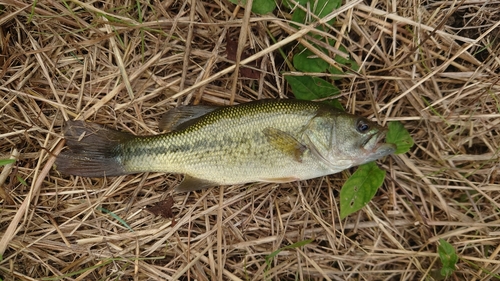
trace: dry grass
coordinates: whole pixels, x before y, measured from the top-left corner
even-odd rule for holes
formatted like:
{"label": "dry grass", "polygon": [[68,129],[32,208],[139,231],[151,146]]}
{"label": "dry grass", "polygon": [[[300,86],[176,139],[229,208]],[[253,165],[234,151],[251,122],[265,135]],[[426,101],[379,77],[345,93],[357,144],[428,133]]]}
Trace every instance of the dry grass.
{"label": "dry grass", "polygon": [[[277,9],[273,15],[257,16],[224,1],[154,1],[139,3],[123,0],[92,2],[40,0],[34,5],[24,0],[3,0],[0,16],[0,159],[18,153],[16,166],[3,168],[0,220],[0,274],[4,280],[147,280],[431,280],[438,277],[441,266],[437,252],[438,239],[446,239],[457,249],[460,259],[451,280],[499,280],[500,270],[500,178],[499,171],[500,127],[499,64],[500,6],[497,2],[353,1],[332,15],[338,19],[330,34],[350,50],[361,66],[359,73],[337,82],[343,93],[340,100],[351,112],[376,118],[383,124],[391,120],[401,120],[417,142],[409,154],[387,158],[381,164],[393,180],[388,179],[372,202],[358,213],[340,221],[338,213],[338,190],[348,176],[348,172],[305,182],[222,187],[189,194],[174,194],[171,189],[183,178],[178,175],[146,174],[100,179],[61,176],[52,167],[55,154],[62,148],[61,127],[64,119],[77,117],[140,134],[156,134],[159,115],[178,104],[230,104],[265,98],[292,97],[280,73],[290,71],[278,48],[290,56],[310,28],[302,32],[291,31],[287,12]],[[228,39],[257,54],[239,63],[257,60],[258,80],[246,79],[236,73],[235,63],[225,58]],[[143,210],[172,194],[176,224]],[[266,265],[266,256],[287,245],[312,238],[313,242],[297,249],[284,249]],[[26,181],[26,187],[16,179],[16,175]]]}

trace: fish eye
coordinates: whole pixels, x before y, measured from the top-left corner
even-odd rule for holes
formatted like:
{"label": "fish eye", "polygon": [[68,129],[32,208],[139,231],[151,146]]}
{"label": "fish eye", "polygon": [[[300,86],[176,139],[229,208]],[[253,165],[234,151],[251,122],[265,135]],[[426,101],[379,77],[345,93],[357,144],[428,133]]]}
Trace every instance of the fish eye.
{"label": "fish eye", "polygon": [[370,128],[370,125],[365,122],[365,120],[361,119],[359,120],[358,120],[357,124],[357,128],[358,132],[362,133],[366,133]]}

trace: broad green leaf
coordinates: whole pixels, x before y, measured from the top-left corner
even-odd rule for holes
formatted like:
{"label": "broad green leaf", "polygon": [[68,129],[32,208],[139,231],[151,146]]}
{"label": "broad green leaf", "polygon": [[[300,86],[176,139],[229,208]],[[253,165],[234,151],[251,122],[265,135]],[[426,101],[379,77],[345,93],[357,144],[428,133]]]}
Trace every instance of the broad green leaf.
{"label": "broad green leaf", "polygon": [[[252,12],[253,12],[260,15],[267,14],[273,11],[276,7],[276,2],[273,0],[254,0],[252,3]],[[246,0],[230,0],[232,3],[245,7],[246,3],[247,3]]]}
{"label": "broad green leaf", "polygon": [[[293,12],[292,17],[292,21],[295,22],[299,23],[303,23],[305,22],[306,12],[301,9],[298,8]],[[295,26],[294,24],[293,26],[297,28],[296,24]]]}
{"label": "broad green leaf", "polygon": [[344,184],[340,193],[340,215],[342,219],[355,212],[363,208],[373,197],[378,189],[382,184],[384,180],[386,172],[378,167],[373,161],[360,166]]}
{"label": "broad green leaf", "polygon": [[285,7],[285,8],[290,10],[293,9],[294,5],[293,3],[292,3],[288,0],[283,0],[282,2],[282,6]]}
{"label": "broad green leaf", "polygon": [[[342,5],[342,1],[338,0],[302,0],[298,2],[306,9],[311,9],[310,12],[315,15],[319,18],[323,18],[337,9]],[[307,17],[307,13],[303,9],[296,7],[292,15],[292,21],[300,23],[308,24],[317,20],[312,17]],[[334,23],[335,19],[333,19],[327,23],[331,25]],[[306,21],[306,19],[311,19],[311,21]],[[290,3],[287,5],[291,7]]]}
{"label": "broad green leaf", "polygon": [[[337,55],[338,56],[335,56],[334,60],[338,62],[339,64],[344,65],[350,69],[354,70],[352,71],[357,71],[359,70],[359,66],[356,61],[355,61],[351,59],[347,59],[341,56]],[[335,73],[330,72],[333,74]]]}
{"label": "broad green leaf", "polygon": [[252,8],[252,12],[262,15],[270,13],[276,8],[276,2],[273,0],[254,0],[253,3]]}
{"label": "broad green leaf", "polygon": [[394,121],[388,124],[388,132],[386,136],[386,142],[395,144],[397,147],[395,154],[402,154],[408,152],[411,147],[413,146],[414,142],[408,131],[404,127],[400,122]]}
{"label": "broad green leaf", "polygon": [[[337,87],[329,83],[325,80],[318,77],[304,76],[285,76],[285,78],[290,85],[294,94],[297,99],[304,100],[313,100],[331,97],[338,95],[340,91]],[[341,110],[344,110],[342,105],[337,99],[334,99],[323,102]]]}
{"label": "broad green leaf", "polygon": [[308,49],[305,50],[297,54],[293,57],[293,64],[296,69],[305,72],[322,72],[326,71],[329,65],[326,61],[318,57]]}
{"label": "broad green leaf", "polygon": [[[287,5],[290,6],[291,9],[295,8],[292,15],[292,21],[299,23],[305,23],[306,13],[304,10],[298,7],[295,7],[295,5],[290,3]],[[297,2],[303,7],[307,7],[308,5],[306,4],[310,1],[308,0],[299,0],[295,2]]]}
{"label": "broad green leaf", "polygon": [[13,159],[0,159],[0,166],[2,166],[10,164],[15,162],[17,160]]}
{"label": "broad green leaf", "polygon": [[334,75],[333,78],[335,80],[339,80],[344,78],[342,77],[335,77],[335,75],[344,75],[345,73],[342,69],[336,68],[339,66],[335,66],[329,65],[328,70],[328,72]]}
{"label": "broad green leaf", "polygon": [[287,0],[284,0],[284,3],[287,2],[290,8],[291,8],[295,7],[295,2],[305,7],[308,2],[309,4],[310,0],[295,0],[293,1],[294,3],[288,3],[291,1]]}
{"label": "broad green leaf", "polygon": [[329,104],[329,105],[342,111],[346,111],[345,110],[342,104],[336,99],[332,99],[330,100],[326,100],[321,103]]}
{"label": "broad green leaf", "polygon": [[[332,97],[339,94],[340,90],[335,86],[331,84],[325,80],[318,77],[304,76],[288,76],[288,74],[285,78],[290,85],[294,94],[297,99],[304,100],[313,100],[325,98]],[[341,103],[334,99],[324,102],[329,104],[339,109],[343,110]]]}
{"label": "broad green leaf", "polygon": [[[329,65],[327,62],[316,55],[308,49],[306,49],[301,45],[299,49],[305,49],[298,53],[293,57],[293,61],[294,67],[298,70],[305,72],[323,72],[327,71],[335,75],[342,75],[346,73],[342,70],[335,66]],[[335,55],[334,60],[345,67],[354,71],[359,71],[359,65],[353,60],[337,55]],[[327,50],[321,47],[316,46],[318,50],[320,50],[327,55],[329,55]],[[336,80],[342,79],[342,77],[338,78],[333,77]],[[336,43],[331,41],[332,46]],[[342,46],[341,49],[346,50]]]}
{"label": "broad green leaf", "polygon": [[[359,70],[359,66],[355,60],[351,59],[349,58],[351,57],[346,58],[338,55],[336,55],[334,59],[334,60],[340,64],[345,66],[354,71],[358,71]],[[341,45],[338,50],[345,54],[349,54],[349,53],[345,47]],[[332,46],[334,46],[335,42],[336,41],[330,40],[328,41],[334,41],[329,44]]]}
{"label": "broad green leaf", "polygon": [[342,2],[341,0],[314,0],[316,1],[311,1],[311,2],[316,8],[314,12],[319,18],[322,18],[333,12],[333,11],[337,9],[341,6]]}
{"label": "broad green leaf", "polygon": [[441,262],[443,266],[441,270],[441,275],[446,277],[447,276],[451,275],[455,270],[455,266],[458,260],[458,256],[455,249],[451,244],[446,241],[442,239],[439,240],[438,252]]}
{"label": "broad green leaf", "polygon": [[[355,60],[348,58],[342,57],[344,56],[335,55],[334,60],[340,64],[340,65],[344,65],[345,67],[354,71],[358,71],[359,70],[359,66]],[[341,69],[337,67],[330,65],[327,71],[334,75],[343,75],[346,73]],[[340,46],[339,51],[344,52],[342,53],[348,54],[347,50],[344,46]],[[330,45],[332,46],[336,45],[334,40],[328,40]],[[334,78],[334,80],[338,80],[344,78],[342,77]]]}
{"label": "broad green leaf", "polygon": [[285,78],[291,86],[295,96],[297,99],[306,100],[312,100],[330,97],[340,94],[340,90],[335,86],[323,79],[318,77],[304,76],[285,76]]}

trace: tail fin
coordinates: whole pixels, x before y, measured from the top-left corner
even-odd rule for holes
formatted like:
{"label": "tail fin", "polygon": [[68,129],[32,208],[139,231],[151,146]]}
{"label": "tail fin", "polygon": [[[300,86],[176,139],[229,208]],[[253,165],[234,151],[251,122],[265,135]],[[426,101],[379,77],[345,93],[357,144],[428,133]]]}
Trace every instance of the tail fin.
{"label": "tail fin", "polygon": [[67,121],[65,127],[64,134],[66,141],[67,149],[59,154],[55,162],[57,170],[64,174],[91,177],[95,177],[114,176],[127,174],[120,160],[120,148],[122,143],[134,137],[132,134],[115,131],[94,123],[89,123],[82,121]]}

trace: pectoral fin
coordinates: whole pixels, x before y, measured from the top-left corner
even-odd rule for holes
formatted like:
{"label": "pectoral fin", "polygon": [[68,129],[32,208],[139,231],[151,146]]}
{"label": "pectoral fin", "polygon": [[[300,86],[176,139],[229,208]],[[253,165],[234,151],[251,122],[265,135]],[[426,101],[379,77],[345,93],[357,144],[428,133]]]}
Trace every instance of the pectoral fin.
{"label": "pectoral fin", "polygon": [[161,118],[158,124],[160,131],[165,131],[167,132],[184,129],[193,123],[200,117],[221,107],[217,106],[198,105],[194,106],[181,106],[172,109],[165,113]]}
{"label": "pectoral fin", "polygon": [[303,155],[307,147],[302,144],[293,137],[293,136],[286,132],[273,128],[264,128],[263,132],[267,139],[269,143],[275,147],[275,148],[292,157],[298,162],[302,162]]}
{"label": "pectoral fin", "polygon": [[215,186],[218,184],[211,182],[186,175],[184,179],[175,189],[178,192],[184,192],[195,191]]}

